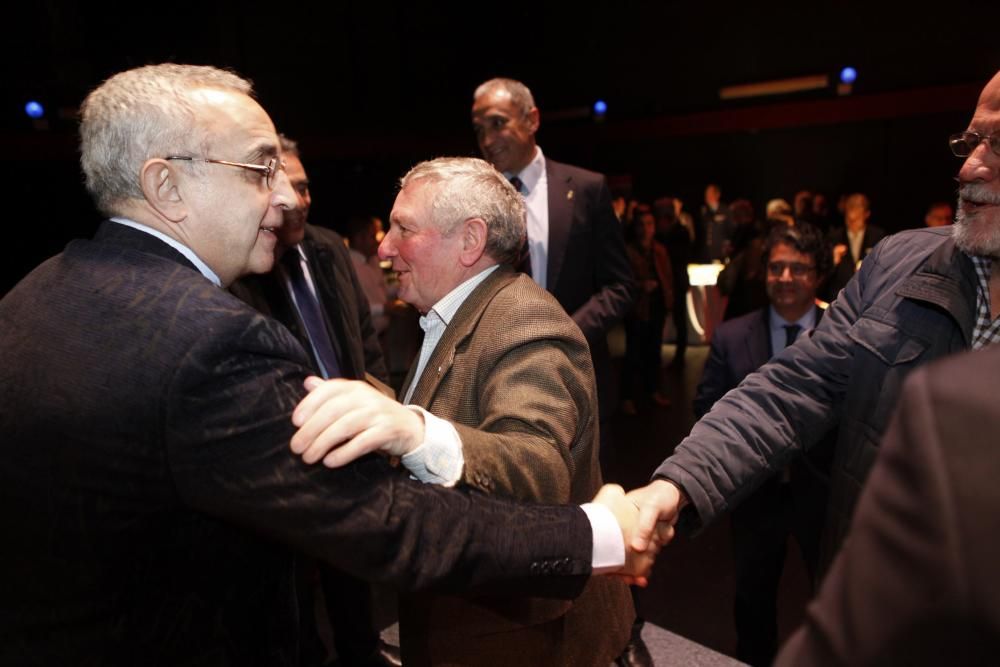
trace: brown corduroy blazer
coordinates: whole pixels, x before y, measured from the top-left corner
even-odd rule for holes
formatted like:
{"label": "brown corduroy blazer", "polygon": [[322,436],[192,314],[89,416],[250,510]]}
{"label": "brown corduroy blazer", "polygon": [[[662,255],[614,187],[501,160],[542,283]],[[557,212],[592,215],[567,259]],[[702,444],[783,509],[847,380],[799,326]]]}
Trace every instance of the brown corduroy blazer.
{"label": "brown corduroy blazer", "polygon": [[[487,493],[527,500],[580,503],[589,501],[601,485],[598,457],[598,413],[594,375],[588,346],[580,330],[555,299],[526,276],[501,266],[475,289],[459,309],[429,359],[410,401],[453,423],[462,441],[465,464],[461,482]],[[618,580],[596,576],[573,603],[535,598],[463,597],[418,594],[401,599],[400,612],[403,659],[408,666],[433,665],[608,665],[626,645],[634,613],[627,587]],[[412,369],[402,392],[414,381]]]}

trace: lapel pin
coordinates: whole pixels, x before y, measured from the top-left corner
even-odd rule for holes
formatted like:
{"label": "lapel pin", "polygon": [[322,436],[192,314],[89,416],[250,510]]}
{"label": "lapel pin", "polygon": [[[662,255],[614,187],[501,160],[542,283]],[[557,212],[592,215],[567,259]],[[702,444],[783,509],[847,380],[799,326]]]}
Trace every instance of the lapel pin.
{"label": "lapel pin", "polygon": [[566,195],[566,199],[568,200],[572,200],[574,196],[574,192],[573,190],[569,190]]}

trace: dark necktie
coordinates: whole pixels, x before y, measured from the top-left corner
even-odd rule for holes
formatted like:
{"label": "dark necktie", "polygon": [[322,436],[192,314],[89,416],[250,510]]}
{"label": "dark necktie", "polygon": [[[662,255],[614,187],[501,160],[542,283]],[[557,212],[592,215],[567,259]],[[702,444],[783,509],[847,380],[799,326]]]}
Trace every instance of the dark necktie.
{"label": "dark necktie", "polygon": [[287,275],[293,296],[307,336],[320,366],[319,372],[326,379],[341,377],[341,373],[335,350],[324,321],[319,303],[309,288],[304,276],[298,249],[294,247],[287,250],[282,257],[281,261]]}
{"label": "dark necktie", "polygon": [[[525,241],[522,246],[519,258],[516,260],[515,269],[520,272],[524,273],[529,276],[532,276],[531,262],[528,239],[525,236]],[[508,179],[518,192],[523,195],[524,193],[524,185],[522,180],[517,176],[513,176]]]}
{"label": "dark necktie", "polygon": [[796,339],[802,328],[799,324],[791,324],[789,325],[782,325],[786,332],[786,338],[785,345],[786,347],[792,345]]}

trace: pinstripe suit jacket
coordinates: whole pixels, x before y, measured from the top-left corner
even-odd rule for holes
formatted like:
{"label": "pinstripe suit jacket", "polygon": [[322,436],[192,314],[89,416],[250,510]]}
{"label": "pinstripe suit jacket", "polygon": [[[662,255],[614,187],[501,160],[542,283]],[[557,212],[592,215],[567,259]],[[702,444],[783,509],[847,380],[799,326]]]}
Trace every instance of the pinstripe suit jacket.
{"label": "pinstripe suit jacket", "polygon": [[[465,464],[461,483],[486,493],[546,502],[587,502],[602,484],[598,462],[598,413],[593,370],[587,343],[576,325],[555,299],[526,276],[501,266],[469,295],[449,324],[416,384],[410,401],[453,423],[462,440]],[[529,598],[516,600],[425,595],[410,596],[401,603],[401,634],[405,664],[487,664],[608,665],[625,646],[634,614],[626,587],[619,581],[599,578],[592,580],[576,603]],[[402,392],[414,381],[412,369]]]}

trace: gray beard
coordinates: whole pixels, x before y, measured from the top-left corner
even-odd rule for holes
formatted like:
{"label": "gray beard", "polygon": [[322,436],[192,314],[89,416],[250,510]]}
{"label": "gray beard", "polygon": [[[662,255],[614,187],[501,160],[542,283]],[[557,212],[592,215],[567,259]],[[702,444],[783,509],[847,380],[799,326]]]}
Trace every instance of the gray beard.
{"label": "gray beard", "polygon": [[[965,185],[960,189],[955,221],[952,227],[952,235],[957,247],[965,253],[970,255],[995,258],[1000,257],[1000,221],[991,222],[984,220],[978,220],[979,215],[967,218],[962,206],[962,199],[963,193],[970,194],[982,186],[976,185]],[[981,196],[985,196],[987,200],[995,199],[996,195],[987,196],[984,191]],[[978,196],[972,199],[979,200]]]}

